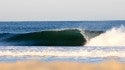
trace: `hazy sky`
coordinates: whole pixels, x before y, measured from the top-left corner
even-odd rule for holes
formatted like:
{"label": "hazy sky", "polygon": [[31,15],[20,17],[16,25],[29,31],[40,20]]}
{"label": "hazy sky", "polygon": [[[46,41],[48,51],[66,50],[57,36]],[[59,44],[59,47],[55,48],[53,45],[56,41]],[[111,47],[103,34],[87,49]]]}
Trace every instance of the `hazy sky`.
{"label": "hazy sky", "polygon": [[17,20],[117,20],[121,20],[125,19],[125,0],[0,0],[0,21],[4,21],[8,20],[12,21]]}

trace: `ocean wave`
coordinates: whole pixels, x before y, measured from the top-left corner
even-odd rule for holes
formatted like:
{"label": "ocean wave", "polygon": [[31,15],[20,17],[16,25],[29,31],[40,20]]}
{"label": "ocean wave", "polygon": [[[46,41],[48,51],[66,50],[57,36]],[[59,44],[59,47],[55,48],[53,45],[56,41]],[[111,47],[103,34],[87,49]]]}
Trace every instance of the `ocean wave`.
{"label": "ocean wave", "polygon": [[6,33],[0,34],[0,45],[3,46],[112,46],[110,47],[119,46],[125,46],[125,27],[123,26],[119,27],[115,27],[111,29],[104,32],[105,31],[99,31],[85,30],[74,28],[70,29],[52,30],[48,30],[35,32],[25,33],[16,33],[18,34],[10,33]]}
{"label": "ocean wave", "polygon": [[86,43],[86,39],[84,37],[78,29],[69,29],[68,30],[64,30],[56,31],[58,30],[53,31],[55,30],[50,31],[46,31],[34,32],[29,33],[17,34],[5,33],[0,35],[0,42],[4,43],[0,45],[6,45],[11,46],[9,45],[16,46],[80,46],[85,44]]}
{"label": "ocean wave", "polygon": [[107,46],[114,47],[125,46],[125,38],[124,40],[125,36],[125,27],[123,26],[119,26],[121,27],[115,27],[109,30],[108,30],[105,32],[95,37],[90,39],[85,46],[103,46],[103,47]]}

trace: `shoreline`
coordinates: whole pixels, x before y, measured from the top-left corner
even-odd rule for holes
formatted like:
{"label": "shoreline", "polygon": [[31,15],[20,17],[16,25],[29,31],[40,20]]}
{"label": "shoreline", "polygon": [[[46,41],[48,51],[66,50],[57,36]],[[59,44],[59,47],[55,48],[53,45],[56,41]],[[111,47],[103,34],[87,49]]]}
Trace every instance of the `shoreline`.
{"label": "shoreline", "polygon": [[33,61],[21,61],[19,62],[11,62],[13,63],[9,62],[8,63],[6,62],[0,62],[0,70],[125,70],[125,63],[123,63],[115,61],[108,61],[97,63],[88,63],[74,62],[65,62],[67,61],[61,62],[63,61],[59,62],[60,61],[56,62],[47,62]]}

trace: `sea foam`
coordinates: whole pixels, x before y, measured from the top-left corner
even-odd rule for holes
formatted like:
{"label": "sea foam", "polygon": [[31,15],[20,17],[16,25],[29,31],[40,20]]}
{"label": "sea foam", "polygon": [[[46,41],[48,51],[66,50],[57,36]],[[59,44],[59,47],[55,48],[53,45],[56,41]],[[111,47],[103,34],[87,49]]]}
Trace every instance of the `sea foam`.
{"label": "sea foam", "polygon": [[109,30],[108,30],[104,33],[100,34],[100,35],[95,37],[91,39],[90,38],[90,42],[89,40],[85,46],[113,46],[111,47],[118,46],[125,46],[125,27],[123,26],[118,27],[120,28],[115,27]]}
{"label": "sea foam", "polygon": [[73,58],[77,57],[88,58],[86,57],[91,58],[99,57],[102,58],[115,57],[124,58],[125,56],[125,48],[113,47],[105,47],[107,48],[99,47],[83,47],[85,48],[81,47],[34,47],[36,46],[32,47],[27,47],[15,46],[13,47],[10,46],[6,47],[0,48],[0,57],[73,57]]}

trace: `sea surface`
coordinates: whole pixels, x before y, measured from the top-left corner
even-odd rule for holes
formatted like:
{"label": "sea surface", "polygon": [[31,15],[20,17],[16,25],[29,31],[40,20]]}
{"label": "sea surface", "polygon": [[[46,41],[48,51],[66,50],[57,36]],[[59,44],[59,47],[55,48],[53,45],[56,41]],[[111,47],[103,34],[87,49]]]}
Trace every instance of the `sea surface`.
{"label": "sea surface", "polygon": [[21,21],[15,22],[17,21],[12,21],[10,22],[0,22],[0,62],[13,62],[17,61],[34,60],[38,60],[47,62],[52,61],[64,61],[83,62],[98,62],[110,60],[116,60],[121,62],[125,62],[125,39],[124,41],[125,35],[125,21]]}

